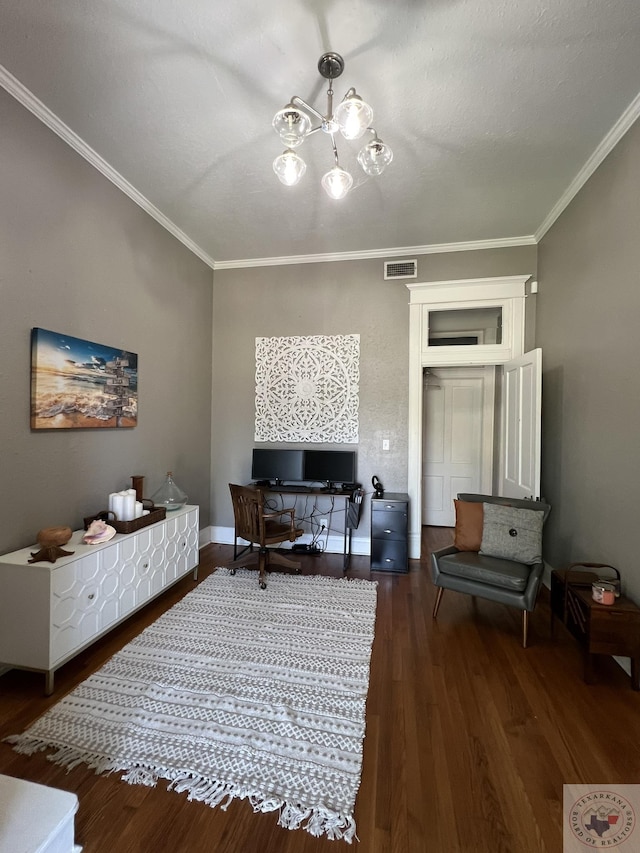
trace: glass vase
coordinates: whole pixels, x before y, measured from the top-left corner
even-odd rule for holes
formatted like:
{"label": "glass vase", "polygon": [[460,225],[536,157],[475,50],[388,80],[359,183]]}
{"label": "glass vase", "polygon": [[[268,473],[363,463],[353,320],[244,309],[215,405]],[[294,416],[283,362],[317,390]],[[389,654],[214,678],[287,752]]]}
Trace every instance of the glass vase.
{"label": "glass vase", "polygon": [[168,471],[162,485],[152,496],[154,506],[165,507],[167,511],[177,510],[184,506],[187,500],[187,496],[177,485],[173,479],[172,471]]}

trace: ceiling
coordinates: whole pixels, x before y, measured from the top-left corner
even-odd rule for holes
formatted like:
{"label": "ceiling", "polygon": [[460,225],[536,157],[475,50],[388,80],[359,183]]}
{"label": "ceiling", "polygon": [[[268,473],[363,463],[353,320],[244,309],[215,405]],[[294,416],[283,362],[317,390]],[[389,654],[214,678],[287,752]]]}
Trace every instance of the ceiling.
{"label": "ceiling", "polygon": [[[388,257],[460,247],[528,244],[542,234],[640,111],[640,3],[635,0],[280,0],[276,3],[233,0],[0,0],[0,82],[214,268],[346,257]],[[317,72],[318,57],[330,49],[345,58],[345,72],[334,85],[338,101],[351,85],[373,106],[376,132],[394,150],[394,162],[377,179],[364,176],[354,158],[362,142],[337,141],[342,166],[354,174],[354,188],[341,202],[327,198],[319,178],[333,163],[330,141],[322,132],[309,137],[299,151],[307,163],[307,174],[296,188],[280,185],[271,164],[284,147],[271,127],[272,116],[296,94],[325,113],[327,83]]]}

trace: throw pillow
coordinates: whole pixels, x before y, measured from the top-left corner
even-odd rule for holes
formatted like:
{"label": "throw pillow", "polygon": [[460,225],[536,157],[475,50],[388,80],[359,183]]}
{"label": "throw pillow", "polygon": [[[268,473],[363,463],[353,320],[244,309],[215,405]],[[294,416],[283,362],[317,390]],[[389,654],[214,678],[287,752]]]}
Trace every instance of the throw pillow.
{"label": "throw pillow", "polygon": [[460,551],[479,551],[481,546],[483,527],[483,502],[462,501],[454,499],[456,520],[454,546]]}
{"label": "throw pillow", "polygon": [[544,511],[484,503],[482,540],[480,554],[496,557],[531,565],[542,561],[542,529],[544,518]]}

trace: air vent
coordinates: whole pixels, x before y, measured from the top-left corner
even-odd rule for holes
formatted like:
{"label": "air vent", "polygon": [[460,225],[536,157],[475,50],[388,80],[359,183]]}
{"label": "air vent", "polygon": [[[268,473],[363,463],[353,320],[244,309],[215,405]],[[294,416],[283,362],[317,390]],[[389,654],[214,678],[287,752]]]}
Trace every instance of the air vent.
{"label": "air vent", "polygon": [[385,262],[384,267],[384,280],[411,278],[417,278],[417,260],[403,260],[405,261]]}

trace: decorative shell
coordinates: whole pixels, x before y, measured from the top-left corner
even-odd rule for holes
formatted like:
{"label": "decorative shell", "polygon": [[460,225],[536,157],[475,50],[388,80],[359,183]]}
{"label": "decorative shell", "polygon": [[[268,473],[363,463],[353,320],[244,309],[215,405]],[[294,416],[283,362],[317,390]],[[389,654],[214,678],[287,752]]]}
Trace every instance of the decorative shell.
{"label": "decorative shell", "polygon": [[87,544],[97,544],[108,541],[115,535],[116,530],[101,519],[97,519],[92,521],[87,530],[83,536],[83,542]]}

